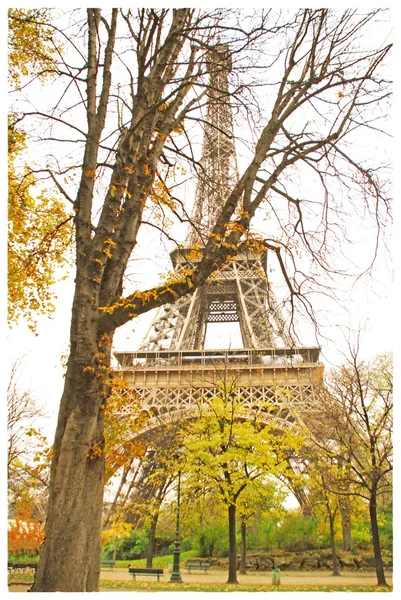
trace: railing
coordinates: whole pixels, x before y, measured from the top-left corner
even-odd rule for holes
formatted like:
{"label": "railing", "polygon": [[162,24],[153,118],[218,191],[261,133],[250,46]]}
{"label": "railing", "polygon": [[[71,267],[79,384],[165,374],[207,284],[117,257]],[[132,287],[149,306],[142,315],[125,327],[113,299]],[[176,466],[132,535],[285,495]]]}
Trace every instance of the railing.
{"label": "railing", "polygon": [[288,366],[296,367],[297,365],[314,364],[319,362],[320,347],[293,347],[288,348],[239,349],[227,350],[194,350],[182,351],[164,350],[160,351],[116,352],[115,355],[121,367],[134,369],[171,368],[187,368],[191,366],[197,367],[219,365],[234,365],[267,367]]}

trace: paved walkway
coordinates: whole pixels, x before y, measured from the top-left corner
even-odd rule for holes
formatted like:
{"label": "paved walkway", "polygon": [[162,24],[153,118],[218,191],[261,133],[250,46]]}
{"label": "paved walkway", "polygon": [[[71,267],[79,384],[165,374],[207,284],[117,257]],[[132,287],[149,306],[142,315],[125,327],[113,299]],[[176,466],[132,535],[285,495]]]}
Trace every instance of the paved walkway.
{"label": "paved walkway", "polygon": [[[330,571],[282,571],[280,584],[284,586],[296,586],[311,585],[318,586],[337,585],[346,586],[350,585],[355,586],[375,586],[377,582],[374,572],[343,572],[341,577],[333,577]],[[211,569],[206,574],[202,572],[196,572],[189,574],[184,568],[180,573],[184,583],[226,583],[227,579],[227,571]],[[238,574],[238,580],[240,584],[272,584],[272,575],[270,571],[266,572],[251,571],[244,575]],[[132,575],[129,575],[128,568],[123,569],[115,568],[111,570],[102,569],[101,573],[101,580],[126,581],[132,581]],[[26,592],[31,585],[9,585],[9,592]],[[155,577],[138,576],[138,581],[155,581]],[[166,568],[164,574],[161,580],[165,582],[169,582],[170,574]],[[387,584],[392,585],[392,573],[386,573]]]}
{"label": "paved walkway", "polygon": [[[376,576],[374,572],[342,572],[341,577],[333,577],[330,571],[322,571],[282,571],[280,575],[280,583],[285,586],[314,585],[320,586],[329,585],[360,585],[365,586],[377,584]],[[190,583],[226,583],[227,579],[227,571],[211,569],[206,574],[203,572],[193,572],[189,574],[186,569],[181,569],[181,575],[183,582]],[[250,571],[245,575],[237,574],[239,583],[250,584],[272,584],[272,576],[271,571],[266,572],[256,571]],[[119,569],[115,568],[112,570],[107,570],[103,569],[101,573],[101,580],[109,580],[132,581],[132,575],[129,575],[128,568],[124,569]],[[155,581],[156,577],[142,576],[137,576],[137,581]],[[166,568],[164,574],[161,580],[165,582],[169,581],[170,573]],[[392,585],[392,573],[386,573],[387,584]]]}

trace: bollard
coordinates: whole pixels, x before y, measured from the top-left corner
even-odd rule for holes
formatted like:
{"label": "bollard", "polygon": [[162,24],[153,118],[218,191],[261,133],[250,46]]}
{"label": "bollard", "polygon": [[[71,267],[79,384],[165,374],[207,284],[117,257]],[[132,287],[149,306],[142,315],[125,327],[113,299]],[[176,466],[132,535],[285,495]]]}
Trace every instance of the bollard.
{"label": "bollard", "polygon": [[272,585],[275,586],[279,586],[280,584],[280,569],[276,568],[272,570]]}

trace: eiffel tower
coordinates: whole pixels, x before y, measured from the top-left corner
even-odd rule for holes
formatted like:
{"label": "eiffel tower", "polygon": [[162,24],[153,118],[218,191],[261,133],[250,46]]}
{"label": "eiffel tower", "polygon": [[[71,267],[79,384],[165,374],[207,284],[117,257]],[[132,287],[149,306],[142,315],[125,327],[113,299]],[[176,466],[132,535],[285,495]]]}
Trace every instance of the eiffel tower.
{"label": "eiffel tower", "polygon": [[[204,397],[213,397],[223,374],[233,378],[250,414],[263,404],[266,419],[277,419],[284,423],[289,417],[288,403],[306,408],[313,405],[314,388],[322,379],[323,366],[319,361],[320,348],[295,345],[268,280],[267,273],[267,251],[243,248],[232,261],[226,264],[190,297],[183,297],[173,304],[168,304],[160,308],[137,352],[115,352],[120,372],[135,392],[146,417],[144,432],[168,422],[180,420],[193,414],[197,402]],[[208,56],[210,74],[209,95],[202,153],[191,229],[182,248],[171,252],[171,260],[176,273],[195,266],[201,259],[201,250],[216,221],[222,203],[237,181],[238,174],[228,80],[232,62],[225,46],[220,43]],[[244,347],[236,349],[205,349],[207,326],[214,323],[238,323]]]}

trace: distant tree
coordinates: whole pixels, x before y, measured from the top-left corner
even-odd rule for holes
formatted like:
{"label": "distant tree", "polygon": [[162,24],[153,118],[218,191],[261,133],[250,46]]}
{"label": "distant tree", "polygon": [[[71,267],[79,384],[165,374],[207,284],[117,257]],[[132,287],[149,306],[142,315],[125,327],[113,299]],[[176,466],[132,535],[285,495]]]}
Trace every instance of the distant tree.
{"label": "distant tree", "polygon": [[[112,502],[107,511],[103,526],[110,528],[110,523],[116,520],[128,522],[133,529],[146,528],[148,532],[147,559],[147,567],[151,568],[155,549],[156,530],[161,506],[176,478],[172,462],[176,446],[176,426],[164,427],[153,433],[151,437],[143,437],[138,439],[135,435],[137,429],[143,422],[140,417],[132,406],[132,399],[129,394],[123,394],[125,405],[121,403],[121,398],[107,407],[112,413],[106,421],[106,431],[111,427],[115,428],[115,433],[111,439],[118,440],[118,451],[111,454],[113,468],[122,468],[121,480]],[[123,407],[128,409],[122,413]]]}
{"label": "distant tree", "polygon": [[16,361],[11,367],[10,377],[7,390],[7,448],[8,452],[7,469],[9,526],[8,527],[8,550],[11,555],[26,554],[37,554],[44,537],[44,524],[48,494],[47,491],[51,451],[44,436],[35,427],[37,419],[45,414],[30,392],[22,390],[19,385],[18,376],[22,361]]}
{"label": "distant tree", "polygon": [[10,555],[24,555],[29,554],[34,555],[38,554],[41,545],[44,539],[44,522],[34,516],[35,504],[31,497],[27,496],[18,500],[15,514],[13,519],[9,521],[8,532],[8,551]]}
{"label": "distant tree", "polygon": [[344,551],[352,551],[352,536],[351,532],[352,526],[352,508],[350,498],[351,497],[342,495],[343,496],[339,496],[339,507],[341,516],[342,534],[342,546]]}
{"label": "distant tree", "polygon": [[279,480],[275,480],[263,481],[258,480],[255,484],[259,483],[261,485],[255,485],[252,489],[246,488],[239,498],[237,509],[238,514],[240,518],[241,544],[240,565],[239,570],[240,574],[246,574],[247,538],[247,530],[249,520],[262,509],[265,511],[281,510],[286,494],[283,489]]}
{"label": "distant tree", "polygon": [[152,450],[148,450],[143,463],[141,476],[130,497],[130,513],[134,518],[138,526],[146,526],[148,533],[148,539],[146,557],[146,567],[151,569],[153,562],[153,558],[155,550],[156,536],[157,526],[161,507],[176,478],[171,465],[171,454],[174,453],[174,447],[169,446],[163,447],[160,443],[155,447],[152,443]]}
{"label": "distant tree", "polygon": [[209,558],[216,555],[225,554],[228,546],[228,536],[226,524],[226,508],[219,495],[200,490],[196,494],[190,486],[187,490],[185,478],[182,481],[182,500],[181,517],[182,528],[185,533],[185,537],[193,540],[193,549],[195,549],[199,557]]}
{"label": "distant tree", "polygon": [[39,519],[44,520],[51,452],[46,439],[35,426],[38,418],[44,415],[43,411],[30,392],[20,388],[18,380],[18,374],[21,367],[21,361],[16,361],[11,367],[10,377],[7,390],[7,447],[8,452],[7,465],[8,497],[10,514],[15,514],[19,505],[27,506],[36,502],[35,514]]}
{"label": "distant tree", "polygon": [[350,357],[345,364],[331,373],[327,383],[328,391],[322,391],[319,404],[315,408],[315,421],[308,423],[311,433],[310,439],[317,449],[320,456],[331,460],[331,468],[335,470],[335,477],[326,482],[327,489],[341,496],[359,496],[368,502],[371,533],[378,585],[387,585],[383,567],[378,520],[378,501],[381,495],[388,495],[392,489],[393,450],[392,439],[393,415],[393,391],[392,358],[391,354],[379,356],[370,362],[358,359],[359,341],[353,349],[350,345]]}
{"label": "distant tree", "polygon": [[22,391],[18,384],[18,370],[22,361],[16,361],[11,367],[9,380],[7,390],[7,423],[8,445],[8,477],[12,477],[12,467],[17,459],[24,460],[31,449],[26,433],[36,420],[43,415],[43,411],[38,405],[29,391]]}
{"label": "distant tree", "polygon": [[123,539],[129,538],[132,527],[131,525],[127,523],[122,519],[121,520],[117,518],[116,514],[114,519],[110,526],[102,531],[102,544],[105,545],[109,544],[113,545],[113,560],[116,560],[117,556],[117,550],[118,542]]}
{"label": "distant tree", "polygon": [[323,460],[321,455],[313,460],[308,472],[309,485],[316,504],[321,504],[323,507],[323,513],[329,524],[330,545],[332,558],[333,570],[332,576],[340,576],[340,566],[337,553],[336,542],[335,522],[339,511],[339,496],[331,491],[335,488],[337,483],[335,470],[331,464]]}

